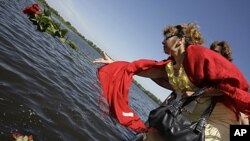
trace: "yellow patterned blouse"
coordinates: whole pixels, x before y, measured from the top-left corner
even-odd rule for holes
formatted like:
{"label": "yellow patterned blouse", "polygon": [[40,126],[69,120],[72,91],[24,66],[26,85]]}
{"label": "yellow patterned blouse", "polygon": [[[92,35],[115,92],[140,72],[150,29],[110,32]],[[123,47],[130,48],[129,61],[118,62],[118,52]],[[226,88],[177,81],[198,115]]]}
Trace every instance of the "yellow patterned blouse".
{"label": "yellow patterned blouse", "polygon": [[197,90],[197,88],[194,84],[193,85],[190,81],[182,65],[181,66],[178,73],[178,76],[175,76],[174,73],[173,63],[171,62],[167,64],[166,63],[165,69],[167,73],[169,79],[169,83],[171,84],[175,91],[183,93],[184,92],[189,91],[193,91]]}

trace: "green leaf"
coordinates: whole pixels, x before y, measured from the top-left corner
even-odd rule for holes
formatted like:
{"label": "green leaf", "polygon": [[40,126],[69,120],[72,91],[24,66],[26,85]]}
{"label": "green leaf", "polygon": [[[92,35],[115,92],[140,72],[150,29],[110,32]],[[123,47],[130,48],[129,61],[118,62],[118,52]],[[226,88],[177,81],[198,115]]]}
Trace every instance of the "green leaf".
{"label": "green leaf", "polygon": [[69,40],[67,40],[66,43],[73,49],[77,49],[77,45],[73,42]]}
{"label": "green leaf", "polygon": [[53,35],[55,35],[56,30],[52,27],[54,26],[48,26],[45,31],[50,34]]}
{"label": "green leaf", "polygon": [[44,9],[44,15],[47,16],[51,16],[51,11],[48,9]]}
{"label": "green leaf", "polygon": [[40,16],[39,21],[38,19],[38,23],[40,31],[46,31],[46,30],[50,25],[51,18],[47,16]]}
{"label": "green leaf", "polygon": [[61,37],[65,37],[66,33],[67,35],[68,30],[66,29],[62,29],[60,30],[61,34]]}
{"label": "green leaf", "polygon": [[60,29],[60,25],[54,21],[52,19],[51,22],[52,26],[53,25],[55,29],[59,30]]}
{"label": "green leaf", "polygon": [[61,42],[65,43],[66,41],[66,39],[64,38],[59,38]]}

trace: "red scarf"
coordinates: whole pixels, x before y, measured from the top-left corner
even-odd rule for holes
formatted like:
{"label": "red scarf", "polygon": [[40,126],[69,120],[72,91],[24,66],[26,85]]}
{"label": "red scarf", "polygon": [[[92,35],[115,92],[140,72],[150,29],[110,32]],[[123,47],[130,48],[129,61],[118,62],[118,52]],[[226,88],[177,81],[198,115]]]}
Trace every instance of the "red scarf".
{"label": "red scarf", "polygon": [[[244,77],[241,73],[233,64],[222,57],[216,53],[204,47],[196,46],[189,46],[186,52],[186,56],[183,62],[183,66],[189,78],[192,83],[199,87],[210,85],[216,87],[226,94],[221,98],[223,103],[228,106],[230,105],[233,100],[236,109],[250,116],[250,95],[247,91],[248,87],[248,83]],[[144,123],[133,110],[129,107],[128,102],[128,97],[129,89],[131,85],[133,75],[141,71],[146,70],[152,68],[164,68],[166,64],[172,60],[158,62],[153,60],[139,60],[131,63],[127,62],[118,61],[110,64],[109,65],[105,65],[98,69],[98,74],[103,91],[103,94],[107,100],[110,107],[110,111],[118,121],[121,124],[128,127],[136,132],[144,132],[148,130]],[[156,82],[161,83],[165,81],[159,77]]]}

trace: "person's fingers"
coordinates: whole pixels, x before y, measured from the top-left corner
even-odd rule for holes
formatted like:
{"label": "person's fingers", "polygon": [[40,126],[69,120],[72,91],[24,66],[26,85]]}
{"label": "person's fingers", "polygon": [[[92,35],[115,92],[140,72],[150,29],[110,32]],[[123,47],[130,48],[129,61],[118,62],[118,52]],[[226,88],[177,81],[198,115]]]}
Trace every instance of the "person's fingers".
{"label": "person's fingers", "polygon": [[93,61],[93,63],[104,63],[106,62],[100,61]]}
{"label": "person's fingers", "polygon": [[91,62],[93,63],[98,63],[100,61],[95,60],[93,61]]}
{"label": "person's fingers", "polygon": [[106,52],[103,52],[103,55],[106,60],[110,59],[108,55],[107,56]]}
{"label": "person's fingers", "polygon": [[93,63],[103,63],[104,61],[104,59],[102,58],[98,58],[94,60]]}
{"label": "person's fingers", "polygon": [[104,57],[107,56],[106,52],[104,51],[103,50],[103,55]]}
{"label": "person's fingers", "polygon": [[108,64],[114,62],[106,53],[106,52],[103,51],[102,54],[103,58],[98,58],[91,62],[96,63],[104,63]]}
{"label": "person's fingers", "polygon": [[100,61],[95,60],[93,61],[91,62],[93,63],[98,63]]}

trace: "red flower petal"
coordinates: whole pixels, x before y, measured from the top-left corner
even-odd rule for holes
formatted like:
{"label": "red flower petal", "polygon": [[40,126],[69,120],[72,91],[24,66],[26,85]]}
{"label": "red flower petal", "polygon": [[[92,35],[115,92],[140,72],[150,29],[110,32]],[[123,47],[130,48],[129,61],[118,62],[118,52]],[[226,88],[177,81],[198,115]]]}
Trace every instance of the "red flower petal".
{"label": "red flower petal", "polygon": [[17,133],[13,133],[12,136],[14,139],[19,138],[17,137],[22,136],[22,134]]}
{"label": "red flower petal", "polygon": [[40,12],[40,8],[38,4],[34,4],[31,6],[27,6],[23,11],[24,14],[29,14],[27,15],[36,14],[42,14]]}
{"label": "red flower petal", "polygon": [[28,137],[29,140],[33,140],[33,136],[31,135],[29,136]]}

